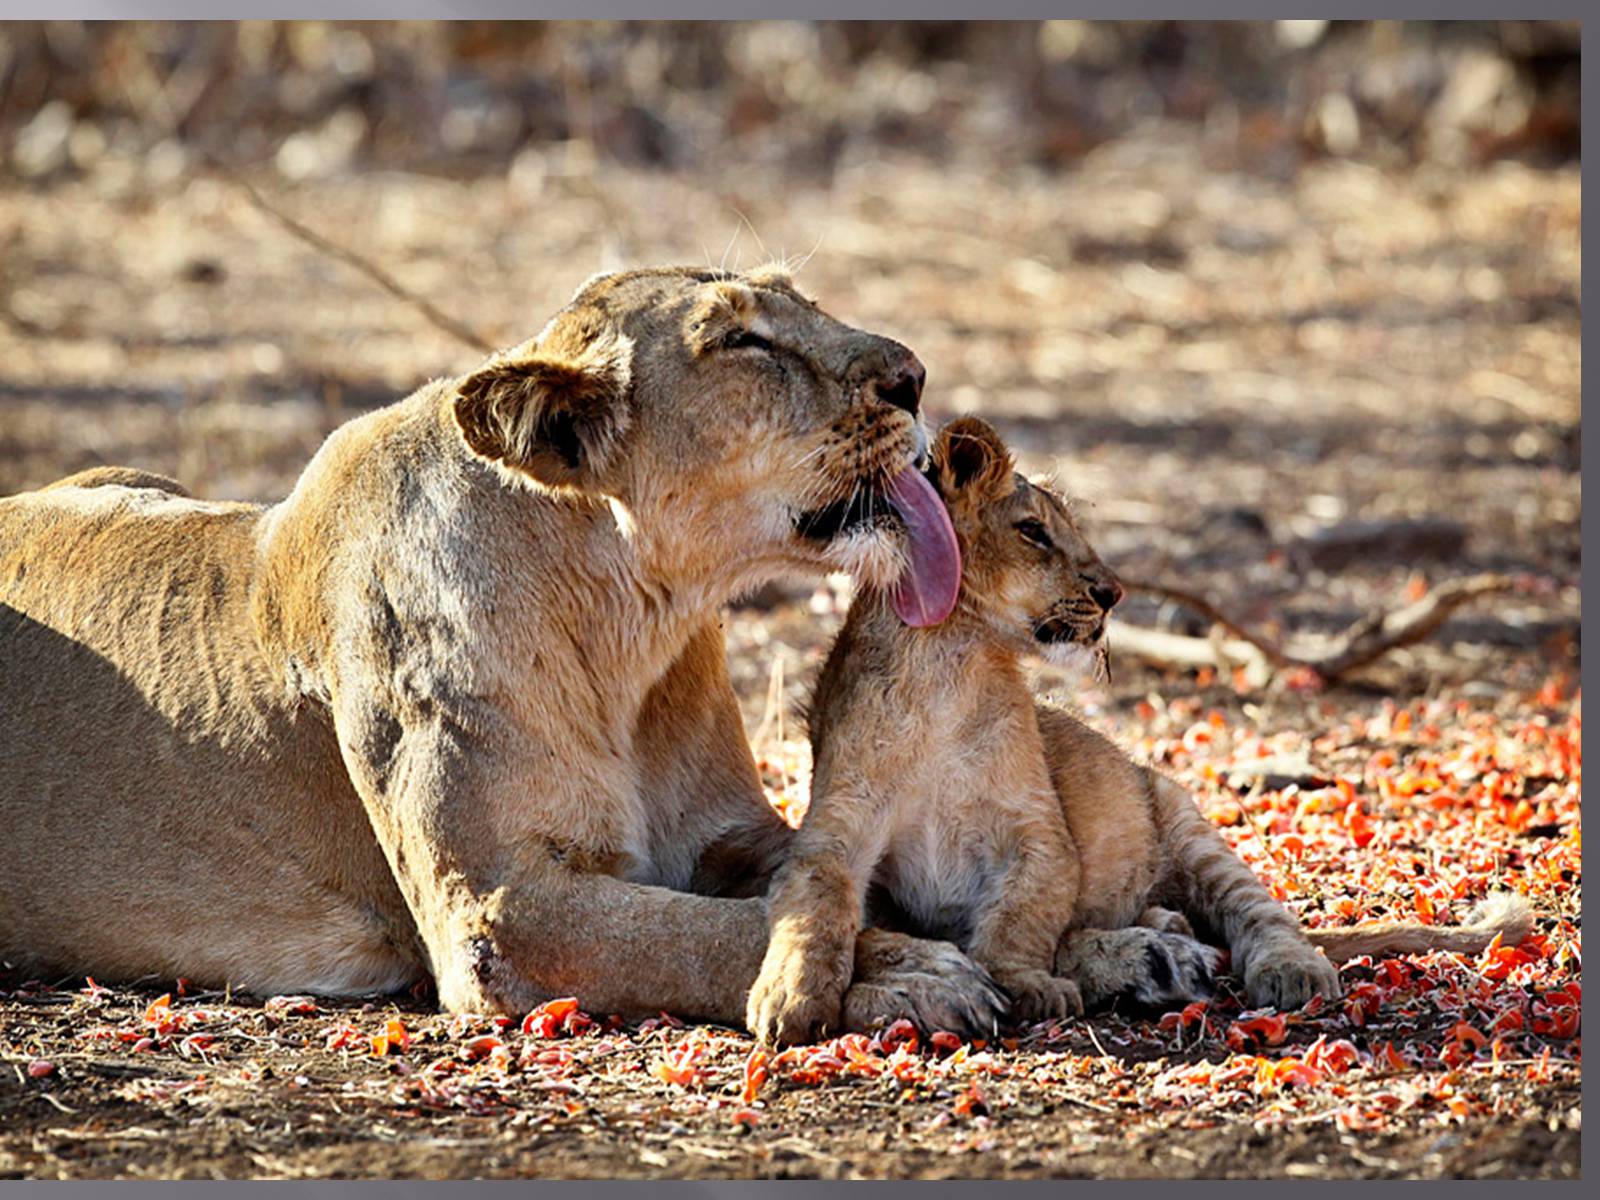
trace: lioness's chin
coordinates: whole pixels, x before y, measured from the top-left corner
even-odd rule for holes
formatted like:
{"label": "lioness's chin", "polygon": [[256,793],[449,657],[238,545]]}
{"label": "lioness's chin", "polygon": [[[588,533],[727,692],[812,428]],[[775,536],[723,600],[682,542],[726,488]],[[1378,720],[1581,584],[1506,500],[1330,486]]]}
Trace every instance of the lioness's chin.
{"label": "lioness's chin", "polygon": [[880,521],[843,531],[828,541],[823,557],[830,566],[853,577],[857,585],[885,591],[898,582],[908,565],[908,560],[903,531],[887,522]]}
{"label": "lioness's chin", "polygon": [[1069,682],[1074,684],[1097,677],[1100,652],[1098,642],[1091,644],[1067,641],[1035,642],[1035,652],[1043,662],[1069,675]]}

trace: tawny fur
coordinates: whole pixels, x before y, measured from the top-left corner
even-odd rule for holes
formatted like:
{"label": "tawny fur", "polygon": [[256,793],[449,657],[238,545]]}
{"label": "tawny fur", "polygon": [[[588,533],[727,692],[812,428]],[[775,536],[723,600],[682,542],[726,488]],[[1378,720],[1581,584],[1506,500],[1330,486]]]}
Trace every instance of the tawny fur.
{"label": "tawny fur", "polygon": [[[773,940],[751,999],[750,1027],[774,1041],[801,1037],[837,1018],[848,977],[848,940],[861,923],[869,883],[885,894],[907,930],[954,938],[1022,998],[1015,1015],[1032,1016],[1049,1007],[1018,974],[1039,966],[1041,931],[1055,970],[1091,1006],[1123,997],[1157,1007],[1204,997],[1222,960],[1212,942],[1227,946],[1252,1005],[1298,1007],[1316,994],[1340,994],[1332,962],[1363,954],[1482,950],[1497,934],[1512,944],[1530,931],[1531,915],[1520,897],[1493,897],[1467,927],[1452,929],[1406,924],[1307,933],[1232,851],[1182,788],[1131,759],[1070,713],[1033,700],[1018,667],[1030,652],[1061,661],[1063,645],[1090,656],[1103,631],[1104,613],[1088,591],[1108,576],[1059,498],[1013,474],[1009,454],[986,424],[966,418],[941,432],[935,462],[964,461],[960,474],[937,473],[962,544],[964,581],[958,613],[936,630],[907,629],[869,592],[854,606],[820,679],[811,717],[815,762],[812,808],[772,895]],[[1043,552],[1018,527],[1029,518],[1044,525],[1054,549]],[[1035,634],[1065,621],[1074,637],[1042,645]],[[1008,927],[1011,939],[998,956],[995,927]],[[1030,879],[1020,904],[1008,883]]]}
{"label": "tawny fur", "polygon": [[[873,382],[913,361],[901,345],[833,321],[772,272],[746,277],[673,267],[597,277],[533,340],[333,432],[284,501],[268,506],[191,500],[173,481],[124,468],[98,469],[0,504],[0,955],[30,972],[121,979],[186,976],[201,986],[350,993],[401,987],[431,973],[448,1009],[511,1012],[566,993],[599,1012],[673,1012],[737,1023],[767,940],[761,885],[785,851],[789,831],[764,801],[727,674],[717,609],[726,598],[776,574],[836,569],[840,548],[797,531],[798,515],[875,484],[910,462],[925,439],[917,419],[877,397]],[[982,1016],[982,972],[950,946],[885,932],[864,938],[855,960],[859,1020],[906,1013],[945,1024]],[[760,323],[770,347],[742,347],[739,323]]]}
{"label": "tawny fur", "polygon": [[[808,814],[769,896],[772,937],[746,1021],[759,1036],[774,1043],[800,1040],[839,1025],[855,937],[867,918],[869,890],[876,888],[899,919],[962,946],[1011,995],[1013,1017],[1028,1021],[1082,1011],[1076,984],[1052,974],[1055,947],[1080,898],[1077,852],[1051,785],[1031,697],[1021,673],[1020,655],[1034,639],[1032,624],[1015,634],[1019,612],[1084,627],[1079,643],[1096,641],[1106,613],[1096,604],[1081,612],[1074,599],[1090,584],[1114,586],[1114,579],[1074,529],[1065,508],[1015,475],[1008,456],[995,452],[988,427],[962,420],[940,432],[930,473],[944,497],[963,552],[964,572],[956,612],[937,628],[911,629],[902,625],[881,593],[867,588],[857,598],[820,676],[810,716],[814,767]],[[1026,520],[1054,530],[1059,550],[1034,549],[999,571],[991,542],[1018,543],[1015,525]]]}
{"label": "tawny fur", "polygon": [[1364,956],[1431,953],[1442,951],[1464,954],[1479,954],[1497,937],[1506,945],[1516,946],[1533,931],[1534,915],[1525,898],[1513,893],[1499,893],[1488,896],[1469,913],[1466,924],[1455,927],[1431,926],[1405,922],[1387,922],[1355,927],[1305,931],[1308,939],[1334,961],[1341,962]]}

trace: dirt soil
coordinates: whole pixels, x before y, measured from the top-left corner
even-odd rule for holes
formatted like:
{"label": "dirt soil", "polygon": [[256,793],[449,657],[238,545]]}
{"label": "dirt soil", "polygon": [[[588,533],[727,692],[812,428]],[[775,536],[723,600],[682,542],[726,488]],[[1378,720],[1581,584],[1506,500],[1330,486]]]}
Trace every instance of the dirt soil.
{"label": "dirt soil", "polygon": [[[1454,616],[1437,635],[1332,690],[1293,677],[1260,687],[1210,671],[1163,672],[1114,656],[1114,680],[1074,696],[1091,721],[1184,782],[1239,851],[1311,925],[1398,915],[1453,923],[1492,886],[1526,891],[1541,913],[1536,937],[1521,949],[1350,964],[1345,999],[1308,1014],[1248,1014],[1227,989],[1203,1013],[1101,1015],[964,1046],[891,1032],[761,1062],[741,1033],[660,1022],[618,1029],[557,1010],[505,1027],[438,1016],[422,996],[351,1002],[200,995],[170,979],[128,988],[0,975],[0,1174],[25,1177],[642,1176],[1562,1177],[1580,1175],[1581,778],[1580,615],[1580,189],[1578,168],[1382,171],[1328,160],[1282,179],[1215,168],[1184,138],[1157,129],[1098,149],[1070,173],[937,171],[911,160],[841,168],[830,186],[730,169],[716,178],[604,168],[560,152],[522,157],[511,176],[460,180],[380,173],[272,189],[281,207],[370,257],[497,345],[529,336],[591,271],[637,262],[806,259],[798,281],[837,315],[907,341],[928,364],[931,418],[978,411],[1080,501],[1098,547],[1119,571],[1199,589],[1257,628],[1313,637],[1472,571],[1508,572],[1518,590]],[[202,496],[275,500],[335,425],[478,357],[348,268],[292,239],[224,179],[149,170],[0,191],[0,495],[107,462],[174,474]],[[807,756],[792,716],[847,600],[844,581],[770,589],[729,612],[729,655],[763,773],[779,806],[803,808]],[[1314,539],[1343,523],[1404,517],[1447,523],[1418,547],[1380,539],[1336,571],[1317,566]],[[1194,615],[1135,594],[1123,619],[1203,634]]]}

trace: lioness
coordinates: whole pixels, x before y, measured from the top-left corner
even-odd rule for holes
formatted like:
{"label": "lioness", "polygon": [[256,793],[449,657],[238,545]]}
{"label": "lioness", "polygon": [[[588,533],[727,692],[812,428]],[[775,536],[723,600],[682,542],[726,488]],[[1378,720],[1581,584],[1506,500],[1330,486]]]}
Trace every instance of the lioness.
{"label": "lioness", "polygon": [[765,1041],[797,1041],[838,1022],[861,916],[959,943],[1013,995],[1018,1020],[1059,1015],[1123,995],[1157,1006],[1206,996],[1222,955],[1193,936],[1191,924],[1227,944],[1252,1005],[1298,1007],[1316,994],[1340,994],[1332,958],[1441,949],[1476,952],[1499,934],[1518,941],[1531,927],[1522,901],[1501,896],[1467,928],[1392,925],[1306,932],[1233,853],[1182,788],[1130,759],[1072,715],[1034,700],[1020,670],[1024,655],[1074,667],[1104,656],[1107,617],[1123,593],[1058,496],[1016,474],[1009,452],[987,423],[964,417],[939,432],[929,470],[958,534],[963,576],[955,614],[936,628],[909,628],[870,586],[859,594],[820,675],[809,716],[814,762],[812,806],[771,891],[771,943],[750,999],[747,1023]]}
{"label": "lioness", "polygon": [[[780,572],[846,570],[900,595],[908,620],[935,620],[953,602],[959,567],[938,500],[913,466],[926,444],[918,406],[925,371],[906,347],[832,320],[779,274],[664,268],[596,277],[533,339],[334,431],[281,504],[197,501],[172,481],[123,468],[89,472],[0,504],[0,956],[29,969],[125,979],[154,975],[265,992],[355,993],[404,987],[431,973],[449,1010],[515,1012],[564,993],[603,1013],[658,1010],[737,1023],[767,940],[762,899],[689,894],[755,892],[742,872],[781,853],[789,831],[764,800],[727,675],[717,610],[732,595]],[[1002,999],[978,968],[947,944],[874,932],[856,958],[858,1019],[898,1015],[956,1028],[988,1025]]]}

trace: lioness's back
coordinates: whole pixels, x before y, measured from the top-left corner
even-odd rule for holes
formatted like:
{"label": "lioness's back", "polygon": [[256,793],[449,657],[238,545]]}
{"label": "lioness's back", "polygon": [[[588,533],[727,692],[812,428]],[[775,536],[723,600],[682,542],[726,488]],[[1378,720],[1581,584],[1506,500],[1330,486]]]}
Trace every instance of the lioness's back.
{"label": "lioness's back", "polygon": [[[258,919],[302,885],[351,875],[349,839],[318,835],[305,808],[267,803],[276,792],[318,799],[329,830],[339,803],[359,807],[342,774],[330,723],[293,703],[256,648],[248,607],[259,505],[194,501],[169,479],[123,468],[101,468],[34,492],[0,499],[0,829],[0,957],[44,971],[88,963],[105,976],[145,974],[153,964],[270,987],[287,946],[224,947],[216,934],[247,914]],[[329,955],[339,935],[363,940],[330,900]],[[290,859],[263,859],[261,847],[273,843],[298,849]]]}
{"label": "lioness's back", "polygon": [[[159,485],[131,487],[95,479],[104,469],[96,469],[88,486],[78,485],[78,475],[38,491],[0,499],[0,603],[5,606],[0,670],[8,677],[8,695],[18,697],[89,668],[93,656],[147,692],[169,689],[187,681],[170,671],[153,670],[176,638],[228,638],[247,632],[229,619],[247,590],[257,505],[200,502]],[[132,476],[168,484],[162,477],[129,472]],[[51,639],[71,644],[50,650]]]}

